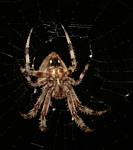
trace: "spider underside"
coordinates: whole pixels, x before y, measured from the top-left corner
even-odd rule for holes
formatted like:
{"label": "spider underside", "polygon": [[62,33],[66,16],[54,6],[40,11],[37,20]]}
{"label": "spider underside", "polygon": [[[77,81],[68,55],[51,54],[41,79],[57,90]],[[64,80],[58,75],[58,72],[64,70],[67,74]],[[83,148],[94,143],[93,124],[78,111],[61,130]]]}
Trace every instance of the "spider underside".
{"label": "spider underside", "polygon": [[[79,111],[84,113],[88,115],[96,115],[98,116],[103,114],[107,112],[109,110],[97,111],[96,111],[86,106],[83,106],[79,100],[73,88],[73,86],[80,84],[87,70],[88,70],[89,64],[86,64],[83,71],[80,75],[78,80],[75,81],[75,80],[70,77],[70,76],[75,70],[77,66],[77,63],[72,43],[68,34],[64,27],[62,26],[63,29],[65,34],[66,39],[68,44],[71,61],[71,66],[67,68],[65,64],[58,54],[55,52],[51,52],[42,62],[38,70],[34,70],[34,64],[31,65],[29,54],[30,37],[33,29],[30,30],[25,47],[25,66],[24,68],[20,68],[22,73],[25,77],[26,78],[28,83],[33,87],[40,87],[42,91],[41,95],[39,97],[34,105],[34,107],[26,114],[21,114],[25,119],[29,119],[34,118],[37,114],[39,110],[41,110],[39,127],[41,131],[45,131],[47,128],[46,122],[46,118],[51,102],[51,98],[58,99],[62,99],[66,98],[67,100],[68,107],[71,114],[72,118],[80,129],[88,133],[93,131],[94,130],[85,125],[84,121],[78,116],[77,112]],[[37,77],[37,81],[33,82],[31,78],[33,76]]]}

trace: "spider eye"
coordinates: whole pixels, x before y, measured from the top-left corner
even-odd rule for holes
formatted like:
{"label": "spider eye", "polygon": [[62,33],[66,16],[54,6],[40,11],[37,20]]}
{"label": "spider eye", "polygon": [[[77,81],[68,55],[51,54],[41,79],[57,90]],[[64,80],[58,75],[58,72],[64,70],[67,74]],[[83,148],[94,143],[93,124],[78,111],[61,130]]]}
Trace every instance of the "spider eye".
{"label": "spider eye", "polygon": [[57,58],[53,58],[55,59],[52,59],[49,61],[51,66],[56,66],[54,67],[60,66],[60,60]]}
{"label": "spider eye", "polygon": [[50,60],[50,64],[52,64],[52,60]]}
{"label": "spider eye", "polygon": [[60,60],[58,58],[58,62],[60,65]]}

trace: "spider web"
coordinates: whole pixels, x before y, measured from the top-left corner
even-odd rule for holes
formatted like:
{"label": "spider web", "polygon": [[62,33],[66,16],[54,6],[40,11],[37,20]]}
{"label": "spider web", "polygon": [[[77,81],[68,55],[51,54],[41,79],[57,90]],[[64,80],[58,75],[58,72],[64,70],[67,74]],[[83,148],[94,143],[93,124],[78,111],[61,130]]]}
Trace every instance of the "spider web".
{"label": "spider web", "polygon": [[[1,147],[4,146],[4,149],[19,149],[50,150],[48,149],[54,150],[59,148],[64,149],[79,149],[84,148],[85,150],[92,149],[101,150],[118,149],[123,148],[128,149],[131,143],[129,142],[131,137],[130,131],[131,127],[131,104],[133,84],[133,56],[132,52],[133,44],[132,36],[133,14],[133,7],[129,1],[118,0],[114,1],[110,0],[104,0],[100,1],[96,0],[85,2],[74,0],[70,1],[47,1],[43,2],[39,0],[26,1],[22,0],[16,0],[12,1],[8,0],[1,0],[0,3],[1,24],[0,33],[0,72],[1,70],[0,79],[0,120],[1,124],[0,127]],[[34,89],[28,86],[26,81],[20,72],[19,68],[24,65],[24,50],[25,44],[29,31],[33,26],[33,33],[31,39],[31,47],[30,52],[31,60],[34,61],[36,70],[38,68],[44,58],[52,51],[56,51],[66,63],[68,67],[70,63],[69,54],[64,34],[61,28],[62,23],[70,35],[74,47],[78,63],[77,71],[73,75],[74,79],[77,79],[85,64],[89,61],[90,67],[82,83],[75,90],[80,100],[83,104],[88,105],[95,109],[105,109],[110,106],[112,111],[101,117],[93,117],[80,114],[88,126],[97,129],[94,133],[87,135],[81,131],[71,120],[71,117],[66,107],[66,102],[63,100],[53,101],[53,107],[50,109],[47,122],[49,130],[45,133],[40,132],[38,128],[38,118],[30,120],[25,120],[20,116],[20,112],[27,112],[34,104],[40,93],[39,89]],[[92,59],[89,58],[91,49],[93,53]]]}

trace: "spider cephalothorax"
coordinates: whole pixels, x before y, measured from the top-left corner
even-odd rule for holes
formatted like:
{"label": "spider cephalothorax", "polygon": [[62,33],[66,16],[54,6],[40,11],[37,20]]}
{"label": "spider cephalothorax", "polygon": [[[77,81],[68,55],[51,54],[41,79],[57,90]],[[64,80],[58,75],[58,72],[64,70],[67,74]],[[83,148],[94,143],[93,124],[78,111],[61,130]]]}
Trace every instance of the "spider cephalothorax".
{"label": "spider cephalothorax", "polygon": [[[26,63],[24,68],[21,68],[21,71],[24,75],[30,85],[34,87],[40,87],[42,91],[42,93],[35,104],[33,108],[26,114],[22,114],[22,116],[26,119],[30,119],[36,116],[39,110],[41,109],[40,120],[40,124],[39,126],[41,131],[45,131],[47,126],[46,125],[46,118],[52,99],[50,98],[61,99],[66,98],[67,100],[68,107],[72,116],[72,118],[82,131],[89,132],[93,131],[93,129],[91,129],[85,125],[84,121],[79,117],[77,113],[78,111],[91,115],[101,115],[106,112],[107,112],[107,110],[101,111],[95,111],[90,108],[86,107],[88,106],[83,106],[79,100],[73,88],[73,86],[80,84],[87,70],[88,70],[89,64],[86,64],[86,65],[83,71],[80,75],[78,80],[76,80],[76,81],[69,76],[75,71],[77,64],[75,55],[73,47],[71,41],[67,32],[63,26],[61,27],[63,28],[69,49],[71,61],[71,66],[67,68],[65,64],[58,54],[55,52],[51,52],[42,62],[38,70],[34,70],[34,64],[30,64],[29,52],[30,36],[31,38],[32,29],[31,29],[28,37],[27,40],[25,48],[25,59]],[[33,76],[37,77],[37,81],[35,82],[31,81],[31,76]]]}

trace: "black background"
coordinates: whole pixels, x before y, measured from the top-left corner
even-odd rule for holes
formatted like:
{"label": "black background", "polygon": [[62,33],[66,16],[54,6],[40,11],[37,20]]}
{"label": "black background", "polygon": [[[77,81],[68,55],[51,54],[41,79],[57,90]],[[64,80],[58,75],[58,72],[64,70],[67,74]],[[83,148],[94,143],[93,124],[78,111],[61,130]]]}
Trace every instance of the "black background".
{"label": "black background", "polygon": [[[43,150],[67,149],[102,150],[127,149],[125,150],[132,149],[130,141],[131,137],[131,122],[132,118],[131,113],[131,107],[133,83],[133,61],[132,57],[133,41],[132,37],[133,33],[132,27],[133,25],[133,6],[130,1],[118,0],[114,1],[110,0],[88,0],[87,2],[78,0],[65,1],[61,0],[56,1],[48,0],[31,0],[27,1],[21,0],[12,1],[4,0],[0,0],[0,86],[0,145],[1,143],[0,149],[8,149],[12,150],[25,149]],[[90,134],[85,134],[71,121],[71,117],[66,107],[66,100],[53,101],[53,111],[50,109],[47,120],[48,127],[48,131],[45,133],[40,132],[38,128],[38,117],[31,120],[25,120],[20,116],[20,112],[27,112],[34,104],[38,95],[40,94],[40,90],[35,94],[33,94],[33,88],[30,87],[20,72],[19,67],[24,65],[24,49],[27,36],[31,28],[34,28],[31,40],[31,49],[30,54],[32,60],[35,56],[35,67],[37,70],[41,62],[51,51],[56,51],[66,63],[68,67],[70,63],[69,55],[64,34],[61,28],[60,24],[64,25],[70,36],[75,49],[78,65],[77,71],[73,75],[74,79],[77,79],[84,66],[88,61],[90,53],[90,43],[93,51],[93,57],[90,61],[90,68],[85,77],[81,85],[75,88],[75,90],[80,100],[83,104],[88,105],[95,109],[105,109],[111,106],[111,111],[101,117],[95,117],[80,115],[85,121],[88,126],[96,129],[96,131]]]}

